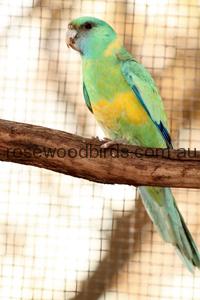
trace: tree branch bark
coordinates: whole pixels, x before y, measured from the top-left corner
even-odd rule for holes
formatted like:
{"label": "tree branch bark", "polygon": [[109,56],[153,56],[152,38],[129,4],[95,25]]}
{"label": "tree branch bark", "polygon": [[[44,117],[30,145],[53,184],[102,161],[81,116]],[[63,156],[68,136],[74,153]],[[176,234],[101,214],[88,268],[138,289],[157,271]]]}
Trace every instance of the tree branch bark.
{"label": "tree branch bark", "polygon": [[4,120],[0,120],[0,160],[48,169],[57,172],[101,183],[114,184],[125,184],[138,186],[140,185],[163,186],[190,188],[200,188],[200,151],[192,150],[194,151],[181,149],[176,150],[144,148],[128,145],[115,145],[108,149],[102,149],[100,146],[104,143],[96,138],[91,139],[82,137],[61,131],[38,126],[8,121]]}

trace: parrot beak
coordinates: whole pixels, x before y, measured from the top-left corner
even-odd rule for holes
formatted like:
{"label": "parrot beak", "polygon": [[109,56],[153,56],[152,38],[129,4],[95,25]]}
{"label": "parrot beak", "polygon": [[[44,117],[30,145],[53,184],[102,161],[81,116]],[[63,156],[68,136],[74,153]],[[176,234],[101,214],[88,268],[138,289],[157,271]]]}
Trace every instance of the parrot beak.
{"label": "parrot beak", "polygon": [[66,43],[68,48],[70,48],[70,47],[75,50],[79,52],[80,52],[80,48],[79,50],[78,47],[76,45],[76,39],[78,34],[77,30],[73,28],[71,24],[69,24],[68,28],[69,28],[66,35]]}

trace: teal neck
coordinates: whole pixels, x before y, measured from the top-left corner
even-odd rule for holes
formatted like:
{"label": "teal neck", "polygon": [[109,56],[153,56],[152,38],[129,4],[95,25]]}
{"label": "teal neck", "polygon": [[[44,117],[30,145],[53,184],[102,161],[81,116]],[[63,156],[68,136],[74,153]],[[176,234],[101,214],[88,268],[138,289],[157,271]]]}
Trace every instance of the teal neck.
{"label": "teal neck", "polygon": [[80,43],[81,55],[83,58],[90,59],[96,59],[102,56],[104,54],[103,53],[109,45],[111,43],[116,39],[116,33],[112,30],[108,35],[108,33],[103,31],[103,28],[100,36],[98,35],[93,34],[90,38],[86,39],[80,39]]}

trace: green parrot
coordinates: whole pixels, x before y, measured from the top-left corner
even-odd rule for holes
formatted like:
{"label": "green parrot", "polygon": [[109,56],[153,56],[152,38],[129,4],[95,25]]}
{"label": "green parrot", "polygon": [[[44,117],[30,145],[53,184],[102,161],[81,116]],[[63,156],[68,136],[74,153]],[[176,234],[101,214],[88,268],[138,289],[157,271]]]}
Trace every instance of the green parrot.
{"label": "green parrot", "polygon": [[[93,114],[98,123],[103,129],[105,136],[109,138],[113,141],[121,141],[130,144],[149,147],[172,148],[172,144],[168,129],[167,120],[162,101],[154,81],[148,71],[139,63],[135,60],[132,56],[123,46],[116,33],[111,26],[102,20],[92,17],[81,17],[74,20],[69,23],[66,41],[68,46],[79,52],[82,59],[83,81],[83,93],[86,104],[88,108]],[[163,239],[174,246],[183,262],[192,273],[195,267],[200,268],[200,254],[190,233],[177,207],[172,193],[170,188],[141,186],[139,189],[143,203],[150,217]]]}

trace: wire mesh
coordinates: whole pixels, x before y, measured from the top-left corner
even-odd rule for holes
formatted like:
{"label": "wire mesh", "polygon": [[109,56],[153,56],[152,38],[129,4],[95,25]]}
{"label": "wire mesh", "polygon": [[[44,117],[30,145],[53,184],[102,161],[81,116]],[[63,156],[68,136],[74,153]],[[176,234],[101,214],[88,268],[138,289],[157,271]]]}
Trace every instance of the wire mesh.
{"label": "wire mesh", "polygon": [[[119,299],[164,300],[175,299],[196,300],[200,299],[200,277],[198,273],[193,276],[184,268],[171,246],[162,241],[153,227],[140,201],[134,188],[125,186],[112,186],[102,185],[30,167],[5,163],[1,163],[0,198],[0,300],[30,300],[102,299],[110,300]],[[86,0],[37,0],[0,0],[0,110],[1,118],[41,125],[87,136],[103,135],[85,106],[82,95],[80,59],[76,53],[66,48],[65,35],[67,25],[70,20],[81,15],[92,15],[108,21],[116,30],[134,56],[148,68],[153,75],[161,92],[169,119],[173,139],[176,147],[199,147],[200,121],[200,90],[199,86],[200,74],[200,2],[196,0],[123,0],[119,1],[109,0],[98,1]],[[200,223],[199,202],[199,191],[180,189],[174,191],[179,206],[198,245],[200,245],[200,236],[198,228]]]}

